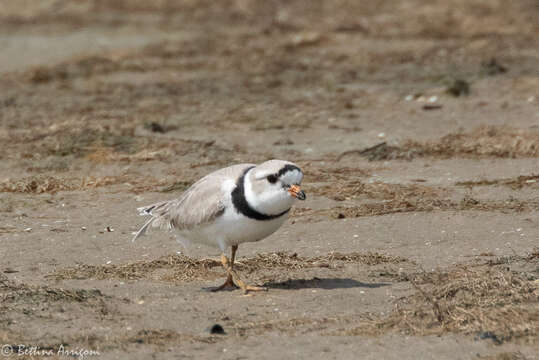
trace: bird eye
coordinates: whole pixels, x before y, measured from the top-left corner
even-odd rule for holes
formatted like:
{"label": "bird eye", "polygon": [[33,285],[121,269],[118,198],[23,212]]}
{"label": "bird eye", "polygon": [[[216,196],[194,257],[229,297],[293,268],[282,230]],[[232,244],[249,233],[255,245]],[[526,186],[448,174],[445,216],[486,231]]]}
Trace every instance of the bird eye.
{"label": "bird eye", "polygon": [[270,175],[268,175],[267,178],[268,182],[272,183],[272,184],[277,182],[278,179],[276,175],[272,174]]}

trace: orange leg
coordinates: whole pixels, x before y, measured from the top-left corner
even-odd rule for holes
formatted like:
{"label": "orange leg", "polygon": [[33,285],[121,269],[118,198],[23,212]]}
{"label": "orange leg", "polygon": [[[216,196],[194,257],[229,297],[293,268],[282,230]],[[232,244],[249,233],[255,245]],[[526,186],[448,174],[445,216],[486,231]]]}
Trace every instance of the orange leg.
{"label": "orange leg", "polygon": [[[216,288],[211,291],[215,292],[227,289],[238,289],[239,287],[234,283],[232,274],[227,270],[227,278],[223,284]],[[233,270],[233,267],[235,259],[235,254],[237,250],[238,246],[236,245],[232,246],[231,253],[230,269]],[[228,260],[224,254],[223,255],[222,253],[221,258],[223,265],[225,269],[228,267],[224,264],[229,262],[228,261]]]}
{"label": "orange leg", "polygon": [[246,295],[250,291],[267,291],[267,288],[247,285],[240,279],[238,275],[233,268],[236,252],[239,246],[236,245],[232,246],[231,259],[230,264],[228,259],[224,253],[221,255],[221,259],[223,266],[227,272],[227,278],[224,284],[213,290],[214,291],[219,291],[228,288],[241,288]]}

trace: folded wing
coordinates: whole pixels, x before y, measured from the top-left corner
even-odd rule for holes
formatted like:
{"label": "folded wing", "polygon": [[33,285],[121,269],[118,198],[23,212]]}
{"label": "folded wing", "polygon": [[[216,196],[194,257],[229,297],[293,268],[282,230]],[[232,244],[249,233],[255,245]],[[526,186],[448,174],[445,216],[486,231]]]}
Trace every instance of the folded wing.
{"label": "folded wing", "polygon": [[150,226],[165,229],[189,230],[208,223],[212,221],[223,214],[226,206],[225,201],[226,194],[223,189],[223,183],[226,181],[232,181],[247,168],[251,164],[242,164],[219,170],[201,179],[194,184],[177,199],[157,203],[144,207],[138,208],[140,215],[149,215],[151,217],[134,236],[133,241],[144,234]]}

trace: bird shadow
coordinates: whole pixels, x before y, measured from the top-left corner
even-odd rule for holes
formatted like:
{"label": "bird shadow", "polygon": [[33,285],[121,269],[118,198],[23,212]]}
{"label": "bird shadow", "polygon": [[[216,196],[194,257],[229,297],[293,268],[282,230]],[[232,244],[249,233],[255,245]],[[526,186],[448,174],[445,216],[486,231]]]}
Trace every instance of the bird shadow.
{"label": "bird shadow", "polygon": [[290,279],[280,282],[267,282],[261,286],[263,287],[277,289],[287,289],[294,290],[315,288],[318,289],[335,289],[358,288],[377,288],[392,285],[388,283],[365,283],[349,278],[321,278],[315,277],[311,279]]}

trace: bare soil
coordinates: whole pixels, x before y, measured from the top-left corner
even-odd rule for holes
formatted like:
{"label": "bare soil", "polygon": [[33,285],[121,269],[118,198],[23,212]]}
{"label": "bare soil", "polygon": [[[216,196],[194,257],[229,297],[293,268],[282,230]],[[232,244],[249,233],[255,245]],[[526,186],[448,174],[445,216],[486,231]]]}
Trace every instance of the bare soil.
{"label": "bare soil", "polygon": [[[0,216],[0,344],[35,346],[64,358],[58,348],[95,350],[102,359],[256,358],[369,359],[536,359],[539,352],[539,26],[539,6],[535,0],[335,1],[220,1],[62,0],[18,1],[0,0]],[[140,205],[176,197],[198,178],[216,169],[239,162],[259,162],[272,158],[290,159],[303,167],[308,201],[297,204],[288,223],[274,235],[258,243],[240,246],[237,271],[250,283],[266,286],[270,291],[244,296],[238,291],[210,293],[225,278],[216,249],[194,246],[186,250],[167,232],[154,232],[132,244],[132,234],[142,223],[135,210]],[[43,358],[37,352],[17,358]]]}

